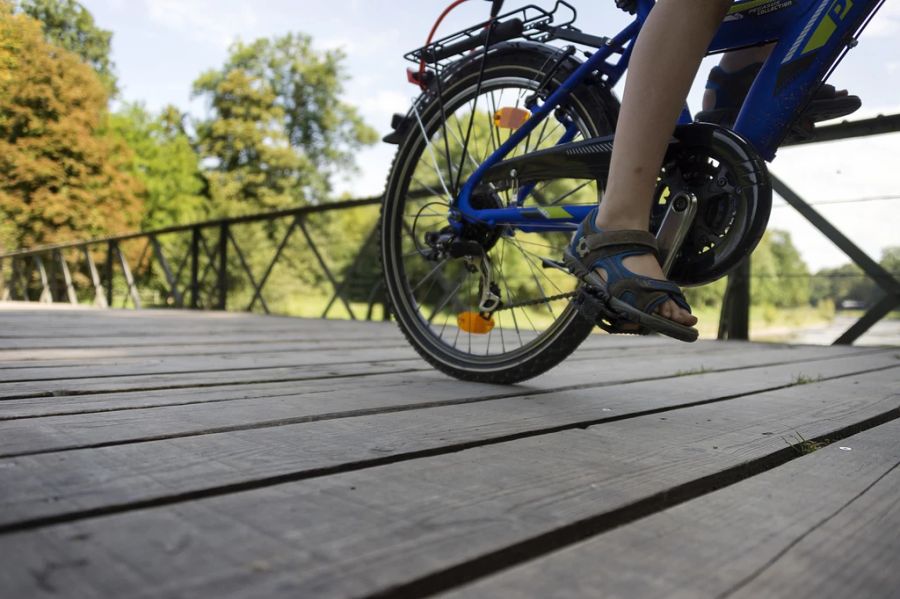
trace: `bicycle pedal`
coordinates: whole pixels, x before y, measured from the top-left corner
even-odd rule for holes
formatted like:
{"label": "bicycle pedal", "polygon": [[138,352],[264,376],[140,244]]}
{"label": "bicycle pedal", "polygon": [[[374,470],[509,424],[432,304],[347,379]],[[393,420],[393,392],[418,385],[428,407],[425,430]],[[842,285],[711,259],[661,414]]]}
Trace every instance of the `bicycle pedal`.
{"label": "bicycle pedal", "polygon": [[597,324],[601,322],[621,319],[621,316],[614,311],[609,305],[608,300],[608,296],[601,290],[588,286],[581,288],[578,294],[573,301],[581,316],[593,324]]}

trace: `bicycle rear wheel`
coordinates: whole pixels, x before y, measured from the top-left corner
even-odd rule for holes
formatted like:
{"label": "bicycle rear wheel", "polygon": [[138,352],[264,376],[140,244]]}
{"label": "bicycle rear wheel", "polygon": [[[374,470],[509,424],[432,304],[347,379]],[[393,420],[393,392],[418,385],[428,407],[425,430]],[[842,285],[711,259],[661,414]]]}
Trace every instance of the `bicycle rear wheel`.
{"label": "bicycle rear wheel", "polygon": [[[536,93],[545,98],[578,66],[576,61],[567,57],[551,76],[559,50],[535,44],[513,43],[491,50],[482,69],[481,58],[470,59],[444,75],[439,86],[442,102],[434,97],[422,97],[413,107],[414,122],[401,144],[387,182],[381,220],[381,256],[388,298],[399,326],[415,349],[436,368],[459,379],[496,383],[514,383],[542,373],[568,356],[590,332],[594,326],[580,317],[570,301],[578,282],[572,276],[542,267],[541,258],[560,259],[571,234],[563,232],[527,233],[500,226],[467,229],[467,239],[479,244],[488,258],[491,281],[503,305],[493,315],[493,329],[474,332],[459,319],[478,313],[486,280],[471,258],[433,258],[425,238],[447,228],[450,202],[458,187],[488,155],[513,133],[508,121],[521,117],[527,98]],[[612,134],[619,104],[602,84],[595,84],[579,87],[555,115],[547,118],[509,157],[555,145],[569,121],[578,129],[574,140]],[[550,209],[559,202],[596,204],[599,190],[594,181],[555,180],[539,183],[525,204]],[[501,207],[515,202],[514,192],[505,190],[472,198],[477,208]]]}

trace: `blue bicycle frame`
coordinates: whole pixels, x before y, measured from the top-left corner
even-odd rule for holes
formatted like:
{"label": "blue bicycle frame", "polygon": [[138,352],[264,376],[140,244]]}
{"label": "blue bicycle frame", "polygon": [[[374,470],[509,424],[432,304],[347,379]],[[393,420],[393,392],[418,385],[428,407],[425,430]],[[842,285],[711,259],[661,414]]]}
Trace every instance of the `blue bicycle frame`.
{"label": "blue bicycle frame", "polygon": [[[710,45],[709,54],[777,42],[747,95],[734,127],[767,161],[771,161],[792,122],[821,83],[838,63],[884,0],[744,0],[735,3]],[[589,205],[563,205],[553,211],[521,207],[530,188],[519,194],[517,205],[496,209],[474,209],[469,200],[487,170],[502,160],[539,125],[589,74],[600,71],[609,87],[615,86],[627,68],[634,42],[654,4],[654,0],[638,0],[635,19],[606,45],[595,52],[568,77],[514,134],[482,163],[464,184],[453,206],[454,226],[461,227],[461,221],[484,223],[491,226],[508,225],[523,231],[564,231],[573,229],[593,207]],[[559,143],[570,142],[575,132],[570,124]],[[681,124],[693,122],[690,113],[686,107],[679,120]],[[617,61],[609,61],[614,54],[621,55]]]}

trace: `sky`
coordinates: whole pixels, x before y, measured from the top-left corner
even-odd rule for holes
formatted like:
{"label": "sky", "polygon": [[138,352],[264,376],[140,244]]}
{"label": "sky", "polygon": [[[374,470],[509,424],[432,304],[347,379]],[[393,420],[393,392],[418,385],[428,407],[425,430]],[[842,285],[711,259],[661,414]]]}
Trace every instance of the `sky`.
{"label": "sky", "polygon": [[[449,0],[131,0],[80,0],[94,16],[98,26],[113,31],[113,55],[125,102],[141,102],[154,111],[170,103],[199,118],[207,109],[201,100],[191,98],[191,84],[201,72],[224,64],[231,43],[298,32],[310,34],[319,49],[342,49],[345,54],[344,100],[358,107],[364,120],[383,135],[388,133],[391,113],[406,111],[417,89],[406,82],[404,53],[423,44],[432,24]],[[900,133],[781,149],[769,168],[804,198],[816,204],[839,203],[816,206],[821,213],[877,260],[886,246],[900,245],[897,227],[900,210]],[[850,118],[900,113],[900,0],[889,0],[829,81],[862,97],[864,107]],[[769,227],[788,230],[808,265],[814,270],[846,263],[847,257],[792,209],[776,198]],[[358,154],[359,173],[335,181],[337,190],[359,197],[380,194],[396,147],[381,143]],[[612,35],[628,23],[628,16],[615,8],[613,0],[570,0],[580,12],[577,27],[598,35]],[[489,3],[476,0],[462,4],[446,21],[441,31],[449,33],[486,19]],[[706,60],[687,100],[693,111],[698,109],[706,73],[716,62],[711,58]],[[893,198],[850,203],[845,200],[883,196]],[[509,0],[506,5],[513,8],[524,2]]]}

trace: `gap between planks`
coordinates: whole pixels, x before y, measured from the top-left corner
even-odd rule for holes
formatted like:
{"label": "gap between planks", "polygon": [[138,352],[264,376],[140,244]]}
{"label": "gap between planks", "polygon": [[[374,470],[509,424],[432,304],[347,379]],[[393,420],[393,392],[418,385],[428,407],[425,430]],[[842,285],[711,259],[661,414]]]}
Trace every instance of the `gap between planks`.
{"label": "gap between planks", "polygon": [[[575,405],[567,411],[556,405],[564,395],[549,403],[540,400],[528,410],[520,404],[516,419],[510,418],[509,400],[499,400],[490,412],[467,412],[464,405],[436,410],[429,417],[407,416],[403,421],[388,413],[359,419],[358,424],[316,423],[225,435],[206,435],[174,442],[163,440],[17,458],[0,471],[5,486],[16,491],[7,498],[3,519],[16,518],[20,521],[0,527],[3,532],[214,496],[355,471],[556,434],[726,402],[746,397],[760,397],[797,387],[789,383],[778,387],[752,390],[741,394],[691,401],[682,398],[660,399],[659,392],[666,387],[644,385],[643,393],[633,388],[607,409],[588,398],[571,396]],[[56,496],[77,498],[83,509],[60,513],[60,503],[48,504],[40,500],[42,484],[64,479],[72,491],[65,493],[62,485],[51,485]],[[186,467],[206,470],[205,476],[184,478],[179,470]],[[894,365],[875,369],[876,376],[895,378]],[[834,381],[862,374],[854,370],[829,379]],[[468,426],[456,432],[450,425],[462,418]],[[832,370],[851,369],[851,364],[840,364]],[[704,387],[715,388],[709,377]],[[308,455],[308,447],[316,448],[315,455]],[[826,385],[827,378],[811,387]],[[23,508],[35,517],[20,514]],[[178,464],[174,473],[168,469]]]}
{"label": "gap between planks", "polygon": [[548,597],[562,593],[571,598],[604,596],[679,599],[698,597],[770,597],[801,598],[890,597],[900,588],[900,570],[894,566],[900,543],[896,531],[900,521],[900,422],[895,420],[821,448],[788,463],[706,495],[488,577],[447,595],[452,599],[525,596]]}
{"label": "gap between planks", "polygon": [[[702,424],[704,416],[721,413],[705,405],[682,411],[679,423],[649,417],[538,439],[528,439],[321,479],[199,500],[180,506],[162,506],[7,536],[10,585],[22,595],[35,590],[30,575],[64,559],[75,566],[56,573],[56,582],[74,591],[90,583],[119,596],[137,591],[214,597],[222,594],[291,597],[305,591],[309,596],[350,596],[381,589],[383,597],[421,596],[446,590],[725,487],[795,459],[797,453],[770,437],[759,437],[759,414],[770,414],[774,426],[800,427],[811,440],[839,439],[897,418],[896,392],[888,403],[880,398],[890,377],[880,376],[856,388],[853,381],[818,383],[767,394],[752,403],[740,402],[722,414],[724,421],[744,426],[722,433],[720,423]],[[825,409],[809,410],[824,396],[835,398]],[[621,460],[609,460],[608,447],[619,447]],[[730,442],[733,447],[708,446]]]}

